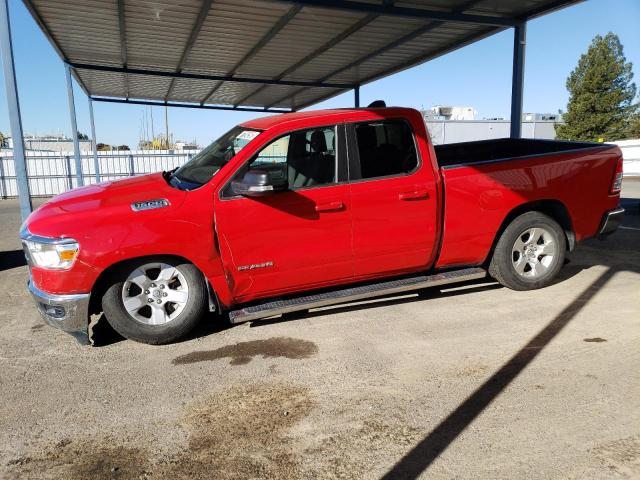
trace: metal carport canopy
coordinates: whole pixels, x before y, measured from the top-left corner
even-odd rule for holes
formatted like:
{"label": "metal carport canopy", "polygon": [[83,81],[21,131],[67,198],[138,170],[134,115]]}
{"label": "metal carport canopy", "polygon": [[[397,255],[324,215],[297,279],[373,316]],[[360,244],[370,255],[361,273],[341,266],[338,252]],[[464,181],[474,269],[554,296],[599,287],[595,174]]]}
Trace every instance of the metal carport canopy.
{"label": "metal carport canopy", "polygon": [[64,62],[71,66],[73,74],[86,93],[95,100],[122,101],[150,101],[194,107],[277,111],[301,109],[388,75],[414,66],[511,27],[518,31],[528,20],[581,0],[446,0],[384,1],[298,0],[293,1],[213,0],[152,1],[148,0],[23,0],[26,5]]}

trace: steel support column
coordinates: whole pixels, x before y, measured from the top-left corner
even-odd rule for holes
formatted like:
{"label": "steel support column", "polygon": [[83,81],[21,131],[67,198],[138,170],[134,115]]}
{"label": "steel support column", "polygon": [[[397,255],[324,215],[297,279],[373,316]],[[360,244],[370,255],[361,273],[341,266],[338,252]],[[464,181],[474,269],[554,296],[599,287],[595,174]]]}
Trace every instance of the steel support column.
{"label": "steel support column", "polygon": [[92,97],[88,97],[89,109],[91,128],[92,148],[93,152],[94,162],[95,178],[97,183],[101,182],[100,181],[100,169],[98,156],[97,151],[97,146],[96,139],[94,118],[93,107],[93,102],[91,98]]}
{"label": "steel support column", "polygon": [[525,59],[526,33],[526,21],[514,28],[513,70],[512,79],[511,113],[510,138],[521,138],[521,133],[522,112],[523,104],[524,71]]}
{"label": "steel support column", "polygon": [[0,0],[0,46],[6,89],[6,93],[13,146],[13,156],[15,167],[21,218],[25,220],[32,210],[32,206],[28,181],[21,117],[15,71],[12,45],[9,13],[7,0]]}
{"label": "steel support column", "polygon": [[82,176],[82,167],[78,137],[78,131],[77,127],[75,106],[71,73],[71,67],[67,64],[65,64],[66,80],[67,84],[69,109],[74,149],[74,155],[76,172],[77,184],[78,187],[83,186],[84,184]]}
{"label": "steel support column", "polygon": [[355,108],[359,108],[360,106],[360,89],[359,85],[356,85],[354,89],[354,106]]}

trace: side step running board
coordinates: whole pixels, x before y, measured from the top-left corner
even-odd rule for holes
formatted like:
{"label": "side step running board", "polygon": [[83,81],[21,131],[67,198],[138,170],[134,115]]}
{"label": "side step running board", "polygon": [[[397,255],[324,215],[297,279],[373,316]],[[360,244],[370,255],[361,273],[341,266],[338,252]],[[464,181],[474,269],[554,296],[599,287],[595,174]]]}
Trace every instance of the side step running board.
{"label": "side step running board", "polygon": [[484,278],[487,274],[483,268],[466,268],[458,270],[387,281],[309,295],[282,300],[268,301],[229,312],[230,323],[235,324],[278,315],[291,312],[356,301],[369,298],[427,288],[442,285]]}

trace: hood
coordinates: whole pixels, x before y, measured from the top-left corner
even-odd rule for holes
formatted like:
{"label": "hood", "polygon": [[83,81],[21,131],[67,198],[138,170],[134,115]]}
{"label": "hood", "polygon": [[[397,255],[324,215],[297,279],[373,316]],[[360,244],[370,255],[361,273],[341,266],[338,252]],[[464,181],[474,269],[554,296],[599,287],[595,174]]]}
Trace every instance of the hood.
{"label": "hood", "polygon": [[[55,237],[59,236],[70,237],[77,236],[77,230],[85,230],[109,217],[118,216],[123,222],[135,215],[156,214],[161,211],[163,216],[181,206],[188,192],[170,187],[160,173],[153,174],[96,184],[74,189],[54,197],[31,214],[27,220],[27,226],[31,232],[38,235]],[[168,206],[152,210],[133,212],[132,203],[164,199],[168,201]]]}

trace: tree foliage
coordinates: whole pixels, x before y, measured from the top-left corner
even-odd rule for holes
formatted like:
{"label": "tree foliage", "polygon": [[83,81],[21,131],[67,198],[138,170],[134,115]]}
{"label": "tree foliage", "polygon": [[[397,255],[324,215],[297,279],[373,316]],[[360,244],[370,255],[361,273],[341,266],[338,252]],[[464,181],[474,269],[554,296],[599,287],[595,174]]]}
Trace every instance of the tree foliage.
{"label": "tree foliage", "polygon": [[640,139],[640,114],[638,114],[633,117],[630,122],[629,128],[627,133],[627,137],[633,139]]}
{"label": "tree foliage", "polygon": [[558,138],[583,141],[614,140],[627,138],[630,132],[632,120],[636,117],[638,105],[633,103],[636,95],[636,86],[633,82],[632,64],[626,61],[619,38],[612,32],[603,37],[599,35],[594,38],[587,52],[581,56],[577,66],[568,77],[566,84],[570,97],[564,118],[565,124],[555,126]]}

